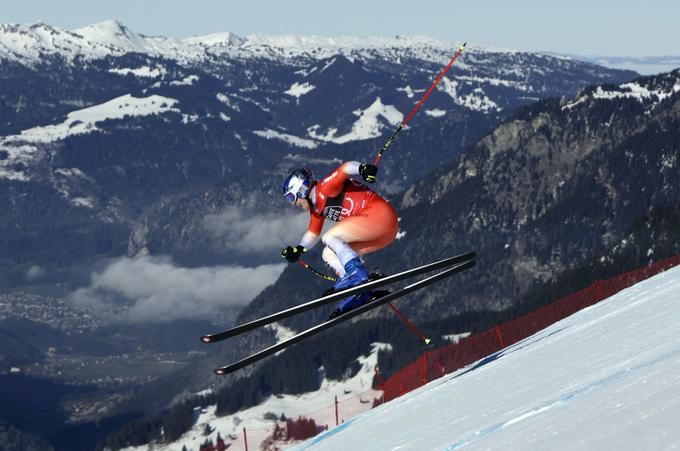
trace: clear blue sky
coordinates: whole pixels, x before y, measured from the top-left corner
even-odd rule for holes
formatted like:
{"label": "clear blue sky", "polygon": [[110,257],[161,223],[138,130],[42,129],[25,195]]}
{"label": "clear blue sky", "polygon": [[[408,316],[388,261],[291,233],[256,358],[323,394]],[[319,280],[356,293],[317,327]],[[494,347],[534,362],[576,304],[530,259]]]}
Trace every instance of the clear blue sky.
{"label": "clear blue sky", "polygon": [[118,19],[137,33],[181,37],[227,31],[242,35],[255,34],[297,34],[383,36],[424,34],[439,39],[457,42],[465,40],[472,44],[524,50],[539,50],[588,55],[631,56],[680,55],[680,0],[619,1],[575,0],[568,1],[534,0],[422,1],[384,0],[182,0],[3,0],[0,15],[0,23],[30,23],[41,21],[63,28],[72,29],[103,20]]}

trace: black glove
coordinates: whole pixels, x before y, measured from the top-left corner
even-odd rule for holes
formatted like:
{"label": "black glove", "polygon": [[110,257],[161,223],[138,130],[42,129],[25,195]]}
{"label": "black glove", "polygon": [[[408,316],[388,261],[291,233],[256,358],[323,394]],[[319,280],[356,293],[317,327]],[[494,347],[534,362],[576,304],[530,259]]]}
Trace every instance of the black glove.
{"label": "black glove", "polygon": [[298,260],[307,250],[301,245],[294,246],[296,247],[289,246],[283,249],[280,255],[288,261],[292,263]]}
{"label": "black glove", "polygon": [[359,172],[362,177],[366,182],[371,183],[375,183],[378,169],[376,165],[364,163],[359,166]]}

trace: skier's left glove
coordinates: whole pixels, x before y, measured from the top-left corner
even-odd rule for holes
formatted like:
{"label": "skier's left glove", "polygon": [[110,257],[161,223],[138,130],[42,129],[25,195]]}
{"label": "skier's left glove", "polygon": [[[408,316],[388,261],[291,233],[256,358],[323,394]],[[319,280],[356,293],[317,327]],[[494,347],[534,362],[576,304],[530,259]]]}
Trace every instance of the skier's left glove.
{"label": "skier's left glove", "polygon": [[376,165],[364,163],[359,166],[359,172],[362,177],[366,182],[371,183],[376,182],[376,178],[378,169]]}
{"label": "skier's left glove", "polygon": [[306,248],[301,245],[294,246],[296,247],[289,246],[283,249],[280,255],[288,261],[292,263],[298,260],[307,250]]}

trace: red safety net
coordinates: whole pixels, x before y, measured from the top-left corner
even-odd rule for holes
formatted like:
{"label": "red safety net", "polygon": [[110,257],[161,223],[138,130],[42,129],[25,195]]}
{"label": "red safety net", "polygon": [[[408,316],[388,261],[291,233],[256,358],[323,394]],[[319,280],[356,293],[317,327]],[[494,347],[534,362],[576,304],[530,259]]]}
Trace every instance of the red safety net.
{"label": "red safety net", "polygon": [[334,404],[297,418],[259,428],[245,429],[237,436],[226,436],[224,442],[210,447],[202,445],[201,450],[212,451],[220,449],[237,450],[277,450],[291,446],[332,428],[376,406],[401,396],[424,385],[433,380],[477,362],[483,363],[505,348],[529,337],[551,325],[622,290],[659,273],[680,264],[680,254],[670,258],[608,280],[594,282],[591,286],[514,320],[444,347],[426,352],[414,362],[403,368],[375,388],[340,401],[336,398]]}

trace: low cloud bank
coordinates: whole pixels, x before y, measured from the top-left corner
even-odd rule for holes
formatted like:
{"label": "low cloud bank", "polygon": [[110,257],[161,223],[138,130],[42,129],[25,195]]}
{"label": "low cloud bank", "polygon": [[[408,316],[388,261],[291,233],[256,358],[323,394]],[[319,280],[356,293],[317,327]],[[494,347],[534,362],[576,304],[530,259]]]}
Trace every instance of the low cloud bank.
{"label": "low cloud bank", "polygon": [[177,267],[169,257],[143,257],[134,259],[122,258],[114,261],[102,271],[92,275],[90,286],[79,289],[71,295],[71,300],[79,306],[102,312],[124,311],[122,319],[130,321],[161,321],[188,318],[208,318],[214,315],[216,310],[231,307],[243,307],[265,288],[276,280],[284,269],[285,264],[269,264],[251,268],[236,266],[223,266],[196,268]]}

